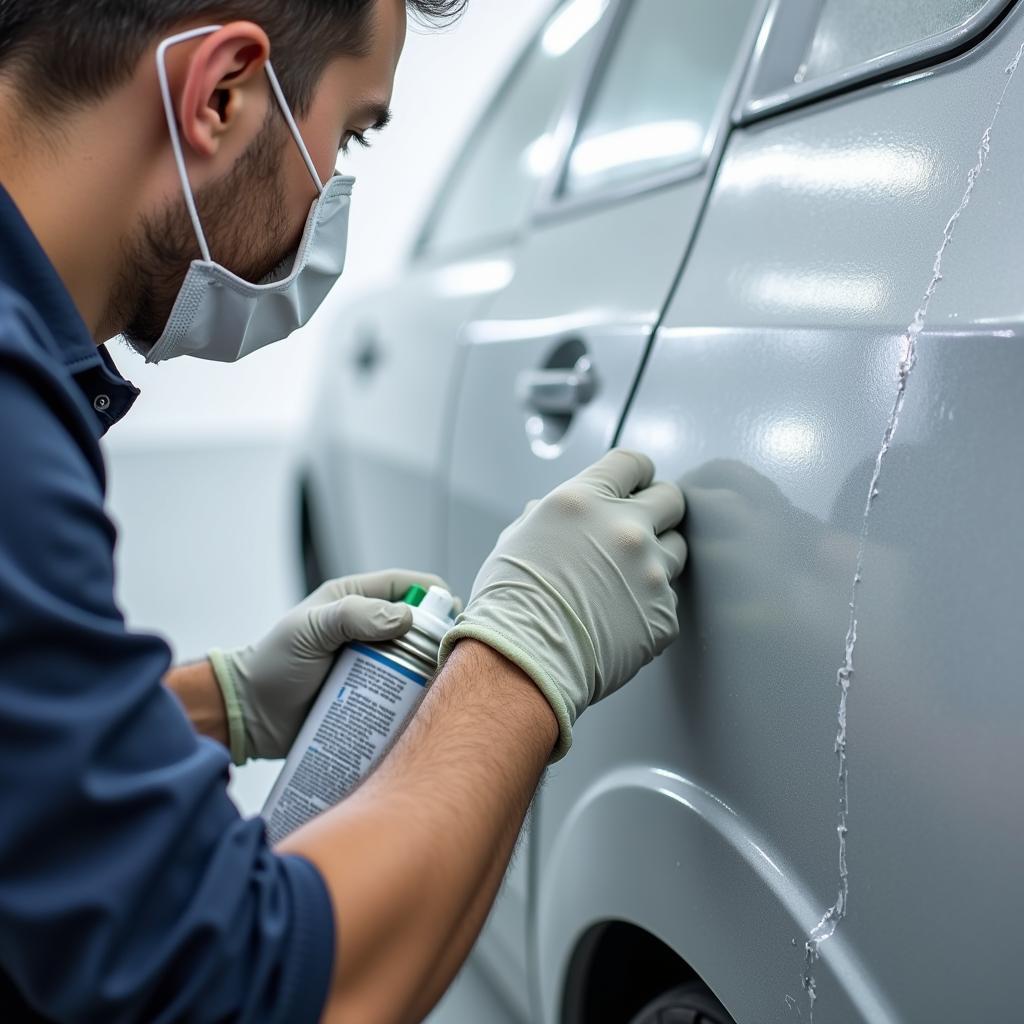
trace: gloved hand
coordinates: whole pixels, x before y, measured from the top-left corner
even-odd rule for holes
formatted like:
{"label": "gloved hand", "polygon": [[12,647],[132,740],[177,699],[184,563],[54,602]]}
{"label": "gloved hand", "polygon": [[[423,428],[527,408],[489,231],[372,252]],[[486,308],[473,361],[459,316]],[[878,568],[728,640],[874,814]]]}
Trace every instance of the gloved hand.
{"label": "gloved hand", "polygon": [[534,503],[500,535],[496,547],[479,572],[468,605],[442,643],[440,662],[442,666],[460,639],[473,638],[501,653],[531,677],[550,703],[560,725],[560,738],[552,760],[558,760],[570,748],[573,722],[591,704],[620,688],[678,636],[677,598],[671,584],[685,566],[688,547],[676,528],[685,513],[685,502],[677,486],[652,482],[655,468],[646,455],[615,449],[593,466]]}
{"label": "gloved hand", "polygon": [[251,758],[285,758],[330,669],[338,649],[351,640],[371,642],[394,639],[405,634],[412,626],[411,607],[399,602],[412,585],[449,587],[438,576],[397,569],[328,581],[281,620],[261,642],[230,652],[210,651],[209,658],[224,699],[228,717],[231,754],[236,766]]}

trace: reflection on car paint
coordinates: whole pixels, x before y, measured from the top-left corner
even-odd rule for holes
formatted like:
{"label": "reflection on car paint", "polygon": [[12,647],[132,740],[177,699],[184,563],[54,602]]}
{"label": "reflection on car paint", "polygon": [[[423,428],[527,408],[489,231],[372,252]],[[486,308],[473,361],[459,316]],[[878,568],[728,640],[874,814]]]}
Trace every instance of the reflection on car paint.
{"label": "reflection on car paint", "polygon": [[754,150],[738,157],[724,168],[719,180],[721,187],[732,191],[747,192],[763,188],[766,184],[801,195],[833,196],[859,194],[869,198],[883,192],[886,196],[897,195],[912,198],[928,186],[935,174],[935,158],[925,147],[906,140],[894,132],[879,135],[877,142],[865,145],[860,139],[824,152],[809,144]]}
{"label": "reflection on car paint", "polygon": [[608,5],[608,0],[576,0],[568,4],[553,17],[545,30],[540,44],[547,55],[554,57],[560,57],[567,53],[598,25]]}
{"label": "reflection on car paint", "polygon": [[[958,206],[945,225],[942,240],[934,261],[932,276],[912,321],[900,339],[901,351],[894,402],[876,459],[866,499],[851,591],[849,623],[845,641],[845,659],[836,676],[840,691],[835,748],[839,765],[839,809],[837,829],[838,838],[839,884],[836,900],[812,931],[805,945],[805,964],[802,984],[808,996],[809,1020],[813,1022],[816,987],[814,970],[821,944],[833,936],[839,923],[847,915],[849,890],[847,848],[849,797],[847,751],[847,708],[850,684],[854,671],[854,657],[857,640],[858,598],[862,577],[872,509],[878,493],[883,464],[892,444],[906,396],[907,387],[917,356],[917,341],[925,326],[931,302],[942,279],[942,263],[959,221],[970,202],[978,179],[989,157],[992,132],[1016,70],[1024,53],[1023,42],[1014,58],[1004,71],[1007,77],[991,118],[980,140],[976,162],[968,173],[966,188]],[[787,995],[787,1005],[794,1006]]]}

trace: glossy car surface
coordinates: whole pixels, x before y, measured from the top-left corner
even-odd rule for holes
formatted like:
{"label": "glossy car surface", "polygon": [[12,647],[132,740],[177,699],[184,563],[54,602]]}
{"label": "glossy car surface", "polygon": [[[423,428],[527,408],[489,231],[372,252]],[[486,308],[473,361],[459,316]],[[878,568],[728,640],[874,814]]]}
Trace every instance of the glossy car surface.
{"label": "glossy car surface", "polygon": [[[354,304],[324,380],[304,485],[311,526],[306,544],[327,574],[409,562],[439,568],[465,593],[498,532],[524,505],[619,442],[646,450],[687,493],[691,562],[681,587],[682,638],[639,679],[581,720],[573,753],[550,772],[502,896],[475,954],[525,1022],[621,1022],[662,993],[699,978],[740,1024],[798,1020],[904,1022],[1020,1019],[1014,966],[1020,946],[1024,689],[1021,685],[1024,460],[1020,457],[1024,283],[1013,255],[1024,216],[1024,71],[1011,73],[1024,41],[1024,13],[1006,0],[758,2],[754,0],[569,0],[555,9],[469,144],[450,184],[454,205],[438,207],[401,281]],[[836,753],[842,679],[848,681],[845,797]],[[836,827],[846,810],[845,879]]]}

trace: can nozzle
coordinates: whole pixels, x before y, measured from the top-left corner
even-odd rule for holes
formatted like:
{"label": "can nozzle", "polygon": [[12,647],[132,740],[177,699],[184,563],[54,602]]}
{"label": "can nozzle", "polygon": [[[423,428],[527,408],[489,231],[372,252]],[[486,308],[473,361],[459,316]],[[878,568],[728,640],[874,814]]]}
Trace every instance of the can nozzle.
{"label": "can nozzle", "polygon": [[455,601],[451,594],[442,588],[435,586],[425,593],[416,607],[413,614],[415,627],[439,641],[453,625]]}
{"label": "can nozzle", "polygon": [[407,604],[414,607],[419,607],[428,593],[426,589],[419,585],[412,585],[406,593],[403,599],[403,603]]}

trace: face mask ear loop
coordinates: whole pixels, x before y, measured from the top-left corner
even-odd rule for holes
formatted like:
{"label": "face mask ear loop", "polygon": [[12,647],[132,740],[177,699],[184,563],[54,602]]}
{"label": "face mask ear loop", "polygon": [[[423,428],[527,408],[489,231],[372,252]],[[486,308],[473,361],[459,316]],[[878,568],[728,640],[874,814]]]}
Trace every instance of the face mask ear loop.
{"label": "face mask ear loop", "polygon": [[269,60],[266,65],[266,71],[274,94],[290,131],[298,147],[319,194],[324,193],[324,186],[310,155],[279,82],[278,78]]}
{"label": "face mask ear loop", "polygon": [[173,103],[171,96],[166,64],[166,52],[171,46],[218,31],[222,26],[213,25],[184,32],[164,40],[158,47],[156,57],[158,77],[170,134],[174,155],[183,189],[184,197],[202,255],[206,262],[212,262],[210,250],[201,223],[189,179]]}

